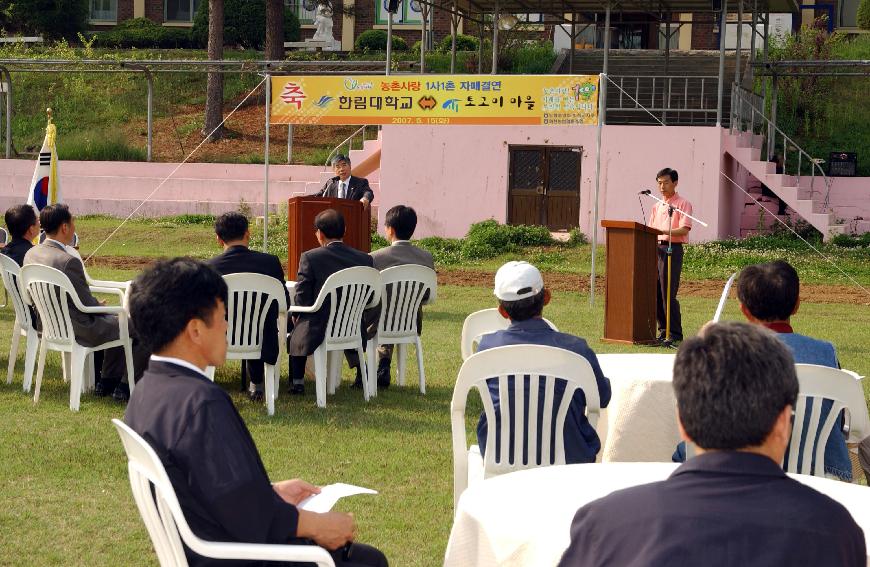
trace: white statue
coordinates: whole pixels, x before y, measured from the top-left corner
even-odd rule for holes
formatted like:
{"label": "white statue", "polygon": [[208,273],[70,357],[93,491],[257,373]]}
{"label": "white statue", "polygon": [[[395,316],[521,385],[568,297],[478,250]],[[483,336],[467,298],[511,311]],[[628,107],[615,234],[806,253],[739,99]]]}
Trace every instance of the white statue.
{"label": "white statue", "polygon": [[331,45],[335,40],[333,37],[333,16],[331,8],[326,3],[319,3],[317,9],[317,14],[314,23],[316,30],[312,40],[317,41],[328,41]]}

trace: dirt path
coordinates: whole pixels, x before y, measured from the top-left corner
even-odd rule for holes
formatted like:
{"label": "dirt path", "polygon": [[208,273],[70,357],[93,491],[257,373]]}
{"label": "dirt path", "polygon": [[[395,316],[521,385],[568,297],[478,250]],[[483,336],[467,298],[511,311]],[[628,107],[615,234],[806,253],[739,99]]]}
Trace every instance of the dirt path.
{"label": "dirt path", "polygon": [[[801,288],[801,300],[812,303],[839,303],[863,305],[870,305],[870,298],[859,288],[841,285],[803,284]],[[455,269],[441,269],[438,276],[439,285],[491,287],[494,274],[482,271]],[[585,275],[546,272],[544,276],[548,286],[555,291],[586,291],[589,286],[589,276]],[[92,259],[90,264],[99,267],[130,270],[141,270],[153,263],[157,259],[149,257],[125,256],[106,256]],[[680,296],[689,296],[709,298],[718,298],[724,286],[724,280],[682,280],[680,290]],[[596,281],[596,293],[604,294],[604,279],[599,277]]]}

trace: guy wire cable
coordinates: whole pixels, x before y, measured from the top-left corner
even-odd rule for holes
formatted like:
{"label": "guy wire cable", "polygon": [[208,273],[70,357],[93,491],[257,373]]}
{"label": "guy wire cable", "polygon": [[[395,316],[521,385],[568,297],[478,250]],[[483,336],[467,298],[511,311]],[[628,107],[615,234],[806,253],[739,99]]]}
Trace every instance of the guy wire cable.
{"label": "guy wire cable", "polygon": [[145,203],[153,197],[156,193],[203,145],[248,99],[253,94],[267,81],[265,76],[220,123],[193,149],[183,161],[178,164],[172,172],[160,182],[154,190],[123,220],[91,253],[83,262],[86,263],[95,256],[99,249],[115,235],[125,223],[131,219]]}

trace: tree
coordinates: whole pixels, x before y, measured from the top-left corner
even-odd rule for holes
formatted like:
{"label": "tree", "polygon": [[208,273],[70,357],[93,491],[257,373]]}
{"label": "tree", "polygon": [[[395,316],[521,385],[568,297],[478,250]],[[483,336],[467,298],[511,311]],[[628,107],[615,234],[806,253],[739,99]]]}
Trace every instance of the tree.
{"label": "tree", "polygon": [[265,59],[275,61],[284,59],[284,0],[266,0],[266,18],[265,41]]}
{"label": "tree", "polygon": [[[214,70],[208,74],[207,83],[207,92],[204,125],[202,133],[211,143],[223,137],[224,129],[221,124],[223,120],[223,74],[218,70]],[[208,0],[209,15],[208,24],[208,60],[223,60],[224,9],[223,0]]]}
{"label": "tree", "polygon": [[870,30],[870,0],[861,0],[859,6],[857,14],[857,24],[860,29],[866,30]]}

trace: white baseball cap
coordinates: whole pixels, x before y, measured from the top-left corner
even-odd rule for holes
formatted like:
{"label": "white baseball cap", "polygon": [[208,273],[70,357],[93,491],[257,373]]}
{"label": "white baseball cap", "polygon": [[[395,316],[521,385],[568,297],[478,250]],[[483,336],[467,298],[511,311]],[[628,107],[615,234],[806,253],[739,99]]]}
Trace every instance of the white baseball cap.
{"label": "white baseball cap", "polygon": [[495,276],[494,295],[499,299],[505,301],[516,301],[534,296],[541,292],[544,288],[543,278],[539,270],[534,266],[524,261],[510,261],[500,267]]}

